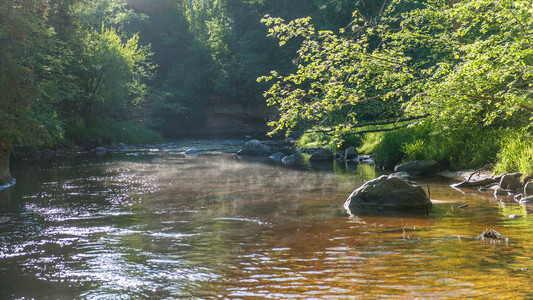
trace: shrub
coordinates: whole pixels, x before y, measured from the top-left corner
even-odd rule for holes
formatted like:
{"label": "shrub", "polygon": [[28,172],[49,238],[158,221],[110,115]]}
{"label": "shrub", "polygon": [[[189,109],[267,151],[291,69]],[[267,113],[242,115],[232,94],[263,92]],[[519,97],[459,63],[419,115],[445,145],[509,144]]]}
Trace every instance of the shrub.
{"label": "shrub", "polygon": [[411,127],[384,133],[366,135],[360,151],[374,152],[376,161],[389,169],[393,168],[396,164],[407,161],[426,159],[433,159],[439,161],[443,166],[453,169],[463,169],[480,167],[493,162],[501,146],[500,140],[504,131],[499,129],[483,128],[465,128],[452,130],[441,126],[427,122]]}
{"label": "shrub", "polygon": [[345,149],[351,147],[359,147],[362,143],[362,139],[359,135],[345,136],[339,141],[337,137],[323,133],[316,133],[312,132],[310,133],[304,133],[298,140],[298,146],[303,149],[314,148],[331,148],[335,151]]}
{"label": "shrub", "polygon": [[509,133],[501,139],[501,148],[497,155],[497,161],[494,168],[494,173],[501,174],[501,173],[520,172],[524,174],[524,175],[533,174],[533,138],[531,134],[525,130],[517,133]]}

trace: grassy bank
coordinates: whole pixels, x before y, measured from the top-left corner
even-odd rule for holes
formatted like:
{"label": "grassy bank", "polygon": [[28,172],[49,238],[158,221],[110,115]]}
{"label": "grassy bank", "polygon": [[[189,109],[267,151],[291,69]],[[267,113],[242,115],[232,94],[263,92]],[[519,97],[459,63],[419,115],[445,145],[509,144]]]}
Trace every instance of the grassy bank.
{"label": "grassy bank", "polygon": [[368,154],[374,154],[375,161],[389,169],[400,163],[415,160],[431,159],[439,161],[444,168],[453,170],[474,169],[486,166],[491,166],[496,174],[518,172],[525,174],[533,174],[533,136],[528,129],[518,129],[510,127],[474,127],[454,129],[427,122],[410,127],[405,127],[394,131],[373,133],[369,133],[363,136],[350,136],[340,143],[336,142],[333,136],[321,133],[305,133],[298,140],[298,146],[303,149],[317,147],[330,147],[337,151],[352,146],[357,147],[359,153]]}
{"label": "grassy bank", "polygon": [[444,167],[454,170],[478,168],[488,165],[494,166],[494,173],[519,172],[526,174],[533,174],[533,138],[531,134],[525,131],[519,131],[508,128],[484,128],[452,129],[444,128],[427,123],[386,133],[373,133],[365,135],[362,145],[358,148],[361,153],[374,153],[376,161],[390,169],[399,163],[413,160],[432,159],[439,161]]}

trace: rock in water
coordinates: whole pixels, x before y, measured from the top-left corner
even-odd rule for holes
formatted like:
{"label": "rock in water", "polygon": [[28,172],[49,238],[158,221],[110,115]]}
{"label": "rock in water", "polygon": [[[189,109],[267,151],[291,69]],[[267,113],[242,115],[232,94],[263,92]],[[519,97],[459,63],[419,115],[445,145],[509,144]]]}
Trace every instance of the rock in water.
{"label": "rock in water", "polygon": [[412,176],[408,174],[410,173],[404,172],[396,172],[398,173],[393,173],[389,175],[389,178],[393,177],[397,177],[402,179],[405,180],[411,180],[412,178]]}
{"label": "rock in water", "polygon": [[283,157],[282,162],[285,164],[292,164],[296,162],[299,159],[300,155],[299,153],[296,153],[291,155]]}
{"label": "rock in water", "polygon": [[309,160],[314,161],[312,160],[316,161],[323,160],[321,161],[328,160],[332,160],[334,155],[332,150],[328,148],[321,148],[314,152],[309,159]]}
{"label": "rock in water", "polygon": [[277,152],[273,154],[268,157],[273,160],[277,160],[281,161],[285,156],[284,154],[280,152]]}
{"label": "rock in water", "polygon": [[395,172],[406,172],[412,175],[425,175],[435,173],[441,170],[441,166],[437,161],[433,160],[419,160],[417,161],[413,161],[398,165],[394,169]]}
{"label": "rock in water", "polygon": [[397,177],[390,177],[384,175],[367,182],[353,192],[346,201],[344,206],[351,211],[355,211],[358,209],[381,209],[404,210],[422,211],[429,210],[432,206],[431,200],[427,197],[422,187],[416,184]]}
{"label": "rock in water", "polygon": [[510,174],[506,174],[502,176],[502,177],[499,184],[502,189],[513,190],[517,189],[522,186],[521,185],[519,178],[521,175]]}
{"label": "rock in water", "polygon": [[487,229],[482,233],[480,237],[484,239],[484,238],[493,239],[505,239],[501,234],[496,231],[492,229]]}
{"label": "rock in water", "polygon": [[108,152],[108,149],[104,147],[96,147],[95,150],[97,154],[104,154]]}
{"label": "rock in water", "polygon": [[345,155],[344,159],[347,161],[351,160],[355,160],[358,159],[358,156],[356,148],[352,147],[351,147],[347,149],[346,148]]}
{"label": "rock in water", "polygon": [[273,152],[269,149],[267,147],[257,140],[250,140],[244,144],[244,146],[241,150],[236,153],[239,155],[262,156],[270,156]]}
{"label": "rock in water", "polygon": [[186,153],[183,153],[187,156],[194,156],[199,155],[199,151],[195,149],[190,149],[184,152]]}
{"label": "rock in water", "polygon": [[523,192],[526,197],[531,196],[533,195],[533,182],[527,182],[524,187],[524,192]]}

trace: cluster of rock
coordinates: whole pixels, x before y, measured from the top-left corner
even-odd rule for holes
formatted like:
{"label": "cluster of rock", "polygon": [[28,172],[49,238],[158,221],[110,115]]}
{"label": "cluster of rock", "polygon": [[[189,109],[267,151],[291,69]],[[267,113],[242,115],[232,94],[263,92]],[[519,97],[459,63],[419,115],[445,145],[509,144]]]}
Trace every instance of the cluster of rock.
{"label": "cluster of rock", "polygon": [[360,162],[369,163],[373,163],[372,157],[358,155],[357,150],[352,147],[335,153],[329,148],[314,148],[299,150],[295,150],[294,147],[295,140],[289,138],[285,140],[285,144],[290,145],[284,152],[279,151],[274,152],[271,147],[265,145],[257,140],[251,140],[246,142],[241,150],[237,152],[238,155],[257,156],[264,156],[277,161],[281,161],[286,164],[291,164],[299,160],[299,159],[303,153],[309,155],[309,161],[313,161],[317,162],[322,161],[331,161],[336,160],[355,163]]}
{"label": "cluster of rock", "polygon": [[505,174],[481,179],[473,181],[466,180],[452,185],[452,187],[459,188],[477,188],[481,191],[488,191],[493,190],[496,197],[514,196],[514,199],[522,204],[533,203],[533,184],[532,177],[527,177],[521,180],[523,173],[512,173],[510,174]]}
{"label": "cluster of rock", "polygon": [[[364,184],[352,193],[345,203],[345,208],[352,213],[357,213],[363,210],[389,210],[417,212],[427,212],[432,208],[432,203],[421,187],[415,183],[410,181],[411,176],[422,175],[440,171],[440,166],[436,161],[417,161],[397,166],[395,173],[388,176],[385,175],[369,181]],[[273,152],[271,148],[263,144],[257,140],[249,140],[237,154],[239,155],[266,156],[273,160],[278,160],[288,164],[296,162],[300,157],[302,153],[308,154],[310,162],[329,161],[338,160],[348,162],[359,162],[374,163],[370,156],[359,156],[355,148],[351,148],[335,153],[330,148],[320,148],[308,149],[297,151],[294,150],[292,154],[286,155],[282,152]]]}

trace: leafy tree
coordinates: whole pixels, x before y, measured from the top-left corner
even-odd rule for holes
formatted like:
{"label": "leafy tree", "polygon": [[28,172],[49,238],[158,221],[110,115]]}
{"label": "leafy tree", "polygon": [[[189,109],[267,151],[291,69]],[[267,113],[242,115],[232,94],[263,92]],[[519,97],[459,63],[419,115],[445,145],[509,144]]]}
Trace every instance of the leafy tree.
{"label": "leafy tree", "polygon": [[392,124],[410,115],[415,118],[425,116],[443,126],[475,126],[506,122],[510,116],[519,117],[526,111],[533,111],[531,100],[532,69],[531,52],[533,9],[528,1],[473,0],[455,1],[432,0],[422,2],[399,0],[391,2],[382,10],[382,14],[372,22],[355,11],[353,24],[350,29],[336,34],[331,31],[316,30],[309,18],[299,19],[286,23],[281,19],[268,16],[262,21],[269,26],[269,35],[279,38],[281,46],[296,36],[303,40],[299,49],[297,71],[289,74],[274,72],[260,79],[273,82],[266,94],[269,104],[277,107],[280,113],[279,118],[271,123],[274,132],[282,130],[292,131],[300,126],[306,129],[329,132],[339,136],[361,133],[361,128],[369,123],[362,121],[360,106],[372,103],[386,103],[385,107],[397,107],[391,113],[380,109],[374,116],[373,125]]}
{"label": "leafy tree", "polygon": [[101,31],[88,32],[85,41],[86,46],[80,59],[81,65],[79,77],[83,88],[83,101],[79,105],[78,109],[86,128],[96,116],[106,116],[114,118],[121,118],[130,110],[140,106],[144,100],[147,90],[146,84],[142,82],[143,79],[151,76],[153,67],[149,60],[150,53],[149,48],[138,46],[138,35],[131,36],[125,43],[115,30],[102,27]]}
{"label": "leafy tree", "polygon": [[41,142],[46,139],[46,135],[27,115],[30,98],[35,91],[34,65],[35,59],[41,53],[40,44],[47,37],[49,32],[44,24],[46,1],[28,0],[0,2],[0,131],[0,185],[10,181],[9,166],[9,158],[11,151],[11,146],[14,141],[20,142],[35,143]]}

